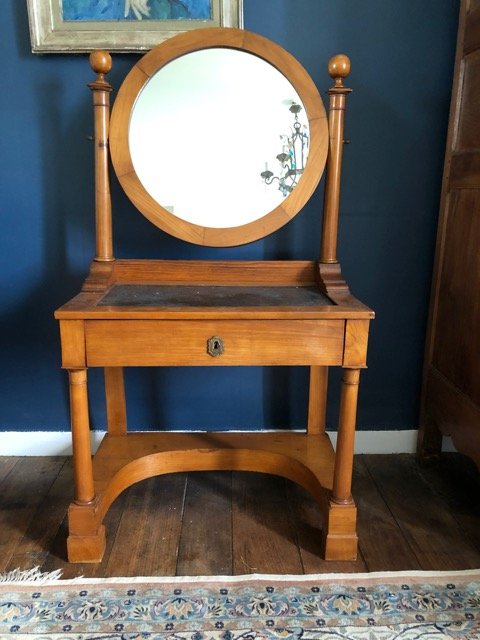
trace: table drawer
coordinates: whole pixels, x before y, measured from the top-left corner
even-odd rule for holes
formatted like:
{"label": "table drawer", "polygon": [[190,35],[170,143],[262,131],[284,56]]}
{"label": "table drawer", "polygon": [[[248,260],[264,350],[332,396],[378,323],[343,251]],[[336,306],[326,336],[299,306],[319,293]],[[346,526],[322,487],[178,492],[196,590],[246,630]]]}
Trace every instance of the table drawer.
{"label": "table drawer", "polygon": [[[157,320],[88,320],[86,324],[86,340],[87,366],[213,365],[338,365],[342,363],[344,338],[344,320],[242,320],[208,321],[186,320],[179,321]],[[210,348],[207,342],[211,339]]]}

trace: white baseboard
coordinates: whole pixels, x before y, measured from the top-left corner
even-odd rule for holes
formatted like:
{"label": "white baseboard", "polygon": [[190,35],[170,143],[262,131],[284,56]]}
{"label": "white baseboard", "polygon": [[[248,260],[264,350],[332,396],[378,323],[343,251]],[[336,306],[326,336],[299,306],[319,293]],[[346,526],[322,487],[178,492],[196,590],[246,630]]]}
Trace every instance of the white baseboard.
{"label": "white baseboard", "polygon": [[[35,432],[0,432],[0,456],[56,456],[71,455],[71,432]],[[417,430],[391,430],[387,431],[357,431],[355,453],[363,454],[415,453],[416,448]],[[91,431],[91,438],[92,451],[96,451],[105,432],[101,431]],[[455,451],[450,439],[444,437],[443,451]],[[336,439],[336,433],[331,431],[330,436],[335,447]]]}

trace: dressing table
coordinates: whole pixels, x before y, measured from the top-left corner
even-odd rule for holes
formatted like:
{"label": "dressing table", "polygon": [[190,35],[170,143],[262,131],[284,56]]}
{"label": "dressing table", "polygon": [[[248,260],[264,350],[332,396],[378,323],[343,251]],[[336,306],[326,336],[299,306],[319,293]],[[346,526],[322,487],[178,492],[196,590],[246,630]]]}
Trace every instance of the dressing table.
{"label": "dressing table", "polygon": [[[325,559],[354,560],[357,552],[356,513],[351,487],[359,374],[366,365],[368,331],[373,312],[353,297],[343,279],[336,254],[345,100],[350,90],[343,85],[351,64],[345,55],[334,56],[328,66],[332,79],[328,119],[320,95],[306,71],[290,54],[264,37],[239,29],[214,28],[187,32],[164,42],[141,58],[124,80],[110,115],[109,53],[94,51],[89,59],[97,78],[91,83],[95,124],[96,254],[81,292],[55,312],[60,325],[63,367],[69,375],[75,492],[68,514],[68,559],[72,562],[100,562],[105,546],[104,518],[111,504],[124,489],[151,476],[181,471],[236,470],[276,474],[301,484],[317,499],[323,515],[322,534]],[[304,432],[205,433],[127,432],[123,369],[132,366],[231,366],[235,365],[309,366],[310,376],[307,426]],[[123,190],[139,211],[160,229],[184,241],[212,247],[226,247],[248,243],[271,234],[297,215],[313,193],[327,166],[321,247],[319,261],[251,261],[115,260],[113,253],[109,167],[110,159]],[[88,409],[87,370],[92,367],[104,368],[108,433],[92,458]],[[336,452],[324,430],[328,371],[330,366],[343,368]],[[239,139],[249,151],[246,158],[234,158]],[[232,174],[237,186],[241,175],[242,191],[231,187]],[[247,121],[240,124],[237,109]]]}

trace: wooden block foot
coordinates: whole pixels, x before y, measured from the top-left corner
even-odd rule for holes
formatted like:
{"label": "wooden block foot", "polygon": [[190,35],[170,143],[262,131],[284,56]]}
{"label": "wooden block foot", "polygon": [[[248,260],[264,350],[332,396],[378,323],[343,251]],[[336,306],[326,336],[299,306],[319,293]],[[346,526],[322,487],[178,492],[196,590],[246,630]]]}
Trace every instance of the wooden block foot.
{"label": "wooden block foot", "polygon": [[358,540],[357,535],[344,536],[331,534],[326,536],[324,543],[324,557],[326,561],[330,560],[335,561],[339,560],[344,561],[355,561],[357,557]]}
{"label": "wooden block foot", "polygon": [[344,505],[340,505],[330,502],[324,533],[324,539],[323,543],[325,560],[330,560],[353,561],[357,559],[358,538],[356,532],[356,508],[354,504]]}
{"label": "wooden block foot", "polygon": [[69,535],[67,539],[67,553],[68,561],[72,563],[97,563],[102,560],[105,549],[106,541],[105,528],[102,524],[95,535]]}

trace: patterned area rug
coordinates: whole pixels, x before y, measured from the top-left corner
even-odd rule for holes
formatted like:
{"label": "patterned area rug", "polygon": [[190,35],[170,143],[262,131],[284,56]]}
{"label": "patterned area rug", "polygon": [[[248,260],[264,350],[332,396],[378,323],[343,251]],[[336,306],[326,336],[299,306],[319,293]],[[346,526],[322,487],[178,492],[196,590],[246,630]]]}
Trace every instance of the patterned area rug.
{"label": "patterned area rug", "polygon": [[480,640],[480,570],[448,573],[417,572],[413,573],[340,574],[296,576],[258,576],[191,578],[129,578],[60,580],[34,573],[30,576],[33,582],[18,581],[15,573],[0,578],[0,638],[95,640],[145,639],[174,640],[312,640],[317,638],[377,640],[430,640],[442,638]]}

